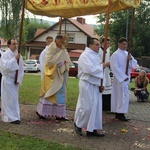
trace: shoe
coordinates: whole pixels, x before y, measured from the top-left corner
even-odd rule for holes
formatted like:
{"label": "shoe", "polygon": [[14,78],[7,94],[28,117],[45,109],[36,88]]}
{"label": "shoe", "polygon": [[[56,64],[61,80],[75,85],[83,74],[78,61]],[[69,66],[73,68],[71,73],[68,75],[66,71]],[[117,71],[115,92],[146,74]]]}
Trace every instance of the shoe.
{"label": "shoe", "polygon": [[122,121],[129,121],[131,119],[124,117],[119,117],[118,119]]}
{"label": "shoe", "polygon": [[123,121],[129,121],[130,119],[125,117],[123,113],[116,113],[116,114],[115,118],[120,120]]}
{"label": "shoe", "polygon": [[80,135],[81,137],[82,135],[82,129],[76,126],[75,122],[74,125],[76,133]]}
{"label": "shoe", "polygon": [[65,121],[69,121],[69,119],[65,117],[56,117],[56,120]]}
{"label": "shoe", "polygon": [[16,124],[20,124],[20,120],[17,120],[15,121],[9,123]]}
{"label": "shoe", "polygon": [[119,119],[120,114],[119,113],[115,113],[115,118],[118,119]]}
{"label": "shoe", "polygon": [[36,113],[40,119],[45,120],[46,118],[40,115],[39,114],[37,111]]}
{"label": "shoe", "polygon": [[87,136],[91,136],[104,137],[106,135],[103,133],[98,133],[97,130],[95,130],[92,132],[87,131]]}

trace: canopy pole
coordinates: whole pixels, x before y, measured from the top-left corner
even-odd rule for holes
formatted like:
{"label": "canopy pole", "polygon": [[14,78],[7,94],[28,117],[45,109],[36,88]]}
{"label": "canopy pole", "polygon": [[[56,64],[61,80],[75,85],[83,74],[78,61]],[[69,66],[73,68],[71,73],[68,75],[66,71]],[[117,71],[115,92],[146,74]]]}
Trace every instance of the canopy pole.
{"label": "canopy pole", "polygon": [[[23,27],[24,15],[25,1],[26,0],[21,0],[23,1],[22,4],[22,9],[21,20],[20,29],[19,38],[18,49],[18,53],[20,53],[21,47],[22,35]],[[17,84],[18,74],[18,70],[16,70],[15,80],[14,83]],[[18,65],[19,63],[19,58],[17,61]]]}
{"label": "canopy pole", "polygon": [[[104,37],[105,35],[104,40],[104,48],[102,62],[103,64],[105,61],[106,51],[107,47],[107,43],[108,33],[109,25],[110,11],[110,2],[111,4],[110,0],[108,0],[108,7],[106,17],[105,31],[105,33]],[[100,93],[103,92],[104,88],[103,90],[103,79],[101,79],[101,86],[99,87],[99,91]]]}
{"label": "canopy pole", "polygon": [[59,33],[57,34],[61,34],[62,24],[62,17],[60,17],[59,20]]}
{"label": "canopy pole", "polygon": [[130,33],[129,40],[128,53],[126,65],[126,73],[125,71],[126,75],[128,75],[129,59],[128,60],[129,57],[131,52],[131,48],[133,35],[133,28],[134,24],[135,12],[135,7],[132,12],[132,16],[130,24]]}

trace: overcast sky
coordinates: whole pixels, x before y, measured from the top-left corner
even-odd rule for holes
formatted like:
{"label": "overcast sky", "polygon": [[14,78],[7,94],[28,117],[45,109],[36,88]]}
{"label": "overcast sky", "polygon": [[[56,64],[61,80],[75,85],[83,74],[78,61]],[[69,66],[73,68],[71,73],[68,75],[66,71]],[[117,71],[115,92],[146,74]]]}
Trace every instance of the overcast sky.
{"label": "overcast sky", "polygon": [[[57,22],[59,21],[59,17],[53,18],[44,16],[36,15],[35,15],[31,13],[28,13],[31,15],[28,15],[32,18],[35,17],[40,19],[52,21]],[[89,24],[96,24],[97,18],[96,20],[96,15],[89,15],[85,16],[80,16],[86,19],[86,23]],[[72,18],[74,19],[77,17]]]}
{"label": "overcast sky", "polygon": [[[80,16],[86,19],[86,23],[89,24],[96,24],[97,18],[96,20],[96,16],[90,15],[86,16]],[[58,22],[59,18],[53,18],[43,17],[43,19],[47,19],[45,20],[49,19],[53,21]],[[76,17],[73,17],[73,19],[76,19]]]}

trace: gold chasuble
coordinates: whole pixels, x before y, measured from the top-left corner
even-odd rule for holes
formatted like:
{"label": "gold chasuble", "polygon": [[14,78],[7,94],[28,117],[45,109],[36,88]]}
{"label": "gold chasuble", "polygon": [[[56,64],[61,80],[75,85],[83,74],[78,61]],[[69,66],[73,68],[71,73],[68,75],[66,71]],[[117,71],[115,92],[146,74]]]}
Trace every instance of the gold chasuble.
{"label": "gold chasuble", "polygon": [[[40,93],[40,97],[43,96],[44,96],[44,95],[48,90],[52,84],[54,80],[56,68],[56,65],[52,66],[54,67],[49,67],[44,64],[44,69],[42,81],[41,86]],[[52,100],[52,102],[54,102],[55,96],[56,95],[52,95],[52,96],[45,98],[48,100]]]}
{"label": "gold chasuble", "polygon": [[55,42],[53,41],[48,48],[46,52],[46,56],[45,61],[43,75],[40,92],[40,97],[44,96],[45,99],[53,103],[56,103],[56,94],[62,86],[64,82],[67,83],[68,75],[70,60],[68,53],[65,48],[65,47],[60,48],[62,49],[58,49]]}

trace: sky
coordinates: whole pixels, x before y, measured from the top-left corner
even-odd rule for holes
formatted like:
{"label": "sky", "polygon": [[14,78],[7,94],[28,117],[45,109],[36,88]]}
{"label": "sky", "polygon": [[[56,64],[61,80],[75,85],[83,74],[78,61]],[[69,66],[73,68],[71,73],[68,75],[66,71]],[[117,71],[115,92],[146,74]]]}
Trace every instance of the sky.
{"label": "sky", "polygon": [[[33,18],[36,17],[36,18],[50,21],[58,22],[59,21],[59,17],[54,18],[50,17],[43,16],[37,15],[35,15],[27,10],[25,10],[25,17],[28,13],[29,17]],[[98,15],[88,15],[84,16],[78,16],[86,19],[86,23],[89,24],[97,24],[96,20],[97,22],[96,16]],[[73,19],[76,19],[76,17],[73,17]],[[1,11],[0,14],[1,15]],[[1,20],[1,17],[0,18]]]}
{"label": "sky", "polygon": [[[85,16],[79,16],[86,19],[86,23],[89,24],[97,24],[96,21],[97,21],[96,16],[98,15],[89,15]],[[31,19],[33,17],[35,17],[39,19],[47,20],[57,22],[59,21],[59,17],[54,18],[50,17],[43,16],[37,15],[35,15],[31,13],[30,14]],[[74,20],[76,17],[73,17]]]}
{"label": "sky", "polygon": [[[92,15],[88,15],[86,16],[81,16],[79,17],[85,18],[87,24],[97,24],[96,21],[96,19],[97,21],[96,16]],[[56,19],[56,22],[60,19],[58,18],[50,18],[50,19],[55,21]],[[76,19],[76,17],[73,17],[73,19]],[[48,18],[47,16],[46,18]]]}

